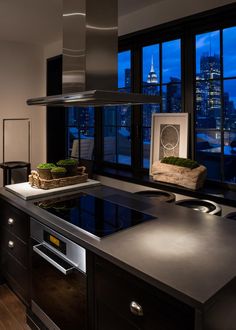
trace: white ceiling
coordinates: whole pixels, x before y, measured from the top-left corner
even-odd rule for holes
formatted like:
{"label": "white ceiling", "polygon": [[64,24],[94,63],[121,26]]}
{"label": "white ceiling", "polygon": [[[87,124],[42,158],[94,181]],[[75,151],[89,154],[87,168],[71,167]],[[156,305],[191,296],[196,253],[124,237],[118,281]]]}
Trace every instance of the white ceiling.
{"label": "white ceiling", "polygon": [[150,5],[163,1],[164,0],[118,0],[118,8],[119,16],[122,16],[126,14],[143,8]]}
{"label": "white ceiling", "polygon": [[[62,19],[61,21],[62,5],[62,0],[0,0],[0,40],[4,40],[13,41],[42,44],[47,44],[59,40],[61,37]],[[122,16],[133,11],[135,11],[152,4],[164,0],[118,0],[119,8],[119,16]]]}

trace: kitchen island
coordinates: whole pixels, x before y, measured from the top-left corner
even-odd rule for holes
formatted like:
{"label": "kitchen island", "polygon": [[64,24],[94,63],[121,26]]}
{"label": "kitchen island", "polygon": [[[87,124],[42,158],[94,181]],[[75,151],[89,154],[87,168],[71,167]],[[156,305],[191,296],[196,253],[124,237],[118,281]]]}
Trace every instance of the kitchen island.
{"label": "kitchen island", "polygon": [[[127,273],[127,283],[132,283],[143,292],[149,292],[151,301],[151,291],[157,292],[154,296],[159,297],[172,306],[176,306],[179,315],[176,319],[176,328],[169,325],[162,329],[181,329],[177,325],[181,318],[187,320],[182,329],[206,330],[214,329],[231,330],[236,329],[236,286],[235,282],[236,266],[236,225],[234,221],[223,219],[219,217],[198,212],[182,207],[160,202],[156,203],[142,197],[101,185],[96,187],[82,189],[88,194],[135,209],[155,217],[154,219],[116,233],[101,239],[94,238],[79,229],[38,207],[34,204],[35,200],[26,201],[18,197],[2,188],[0,192],[2,200],[83,247],[94,257],[91,276],[95,278],[90,282],[97,283],[109,283],[105,279],[111,268],[114,270],[110,274],[121,274],[114,281],[114,286],[110,285],[101,293],[102,284],[100,284],[99,290],[95,289],[88,292],[95,294],[92,305],[98,306],[99,297],[103,296],[109,300],[106,290],[113,294],[118,295],[122,287],[117,291],[119,283],[128,289],[129,285],[120,280]],[[129,325],[125,328],[122,322],[123,329],[144,329],[153,330],[159,327],[133,327]],[[96,325],[96,321],[90,328],[108,330],[110,326]],[[91,307],[91,313],[100,313],[102,309]],[[110,305],[117,299],[114,297],[106,303]],[[101,320],[103,316],[95,316],[96,320]],[[134,319],[130,324],[135,324]]]}

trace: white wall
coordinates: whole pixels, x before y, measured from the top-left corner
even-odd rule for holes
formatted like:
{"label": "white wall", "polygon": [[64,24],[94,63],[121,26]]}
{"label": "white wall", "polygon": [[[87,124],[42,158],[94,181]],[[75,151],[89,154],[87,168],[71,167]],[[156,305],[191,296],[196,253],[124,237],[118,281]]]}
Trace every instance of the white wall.
{"label": "white wall", "polygon": [[199,0],[195,1],[183,0],[164,0],[152,5],[119,18],[119,35],[122,35],[141,30],[150,27],[175,20],[184,17],[198,13],[235,2],[231,0]]}
{"label": "white wall", "polygon": [[62,40],[58,40],[60,41],[57,41],[49,45],[47,45],[44,49],[44,57],[46,63],[47,58],[53,57],[59,55],[63,54],[62,53]]}
{"label": "white wall", "polygon": [[[43,53],[43,48],[38,46],[14,42],[0,41],[0,97],[1,101],[0,106],[0,131],[3,132],[3,119],[12,118],[29,118],[31,122],[31,157],[32,169],[40,162],[45,161],[46,139],[45,110],[40,107],[30,107],[26,105],[26,99],[39,96],[45,94],[45,69]],[[0,134],[0,163],[3,159],[3,134]],[[0,175],[0,186],[2,186],[2,175]],[[17,148],[17,143],[11,147],[13,148]]]}

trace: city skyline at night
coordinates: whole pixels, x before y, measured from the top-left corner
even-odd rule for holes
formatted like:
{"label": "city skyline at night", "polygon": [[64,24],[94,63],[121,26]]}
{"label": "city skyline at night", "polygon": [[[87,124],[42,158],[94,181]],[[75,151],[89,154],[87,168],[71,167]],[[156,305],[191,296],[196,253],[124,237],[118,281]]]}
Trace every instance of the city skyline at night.
{"label": "city skyline at night", "polygon": [[[192,60],[195,65],[193,79],[194,111],[195,124],[193,128],[196,140],[196,155],[199,162],[204,164],[205,160],[200,157],[206,155],[206,150],[200,149],[203,145],[210,150],[212,155],[228,154],[231,143],[236,140],[236,53],[233,46],[236,42],[236,27],[199,34],[195,36],[195,56]],[[186,102],[181,92],[186,90],[186,86],[182,84],[182,72],[181,39],[148,45],[140,48],[141,73],[140,82],[140,91],[145,94],[161,96],[162,100],[161,104],[140,106],[142,118],[140,123],[143,148],[143,167],[147,168],[149,164],[149,149],[151,134],[151,118],[153,112],[173,112],[190,111],[181,107]],[[116,143],[116,156],[112,162],[131,165],[132,123],[132,107],[125,105],[117,107],[103,108],[103,136],[115,139]],[[79,131],[81,138],[89,138],[94,136],[94,109],[80,109],[80,116],[76,109],[69,114],[71,127],[70,131],[75,138]],[[118,90],[132,92],[132,79],[137,79],[131,63],[132,55],[129,49],[118,54]],[[221,174],[213,169],[215,165],[211,161],[207,166],[213,178],[218,178]],[[229,170],[227,174],[234,177]]]}

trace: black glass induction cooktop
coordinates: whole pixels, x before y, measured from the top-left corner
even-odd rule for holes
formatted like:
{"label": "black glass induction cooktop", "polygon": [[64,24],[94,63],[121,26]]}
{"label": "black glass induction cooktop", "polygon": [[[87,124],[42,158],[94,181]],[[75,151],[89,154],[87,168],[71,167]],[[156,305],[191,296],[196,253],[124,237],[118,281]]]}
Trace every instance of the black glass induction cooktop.
{"label": "black glass induction cooktop", "polygon": [[77,227],[78,227],[95,236],[101,238],[119,231],[139,224],[146,221],[157,218],[152,216],[130,208],[122,206],[113,202],[99,198],[93,196],[85,193],[80,193],[72,196],[49,199],[35,203],[38,207],[42,208],[51,213]]}

